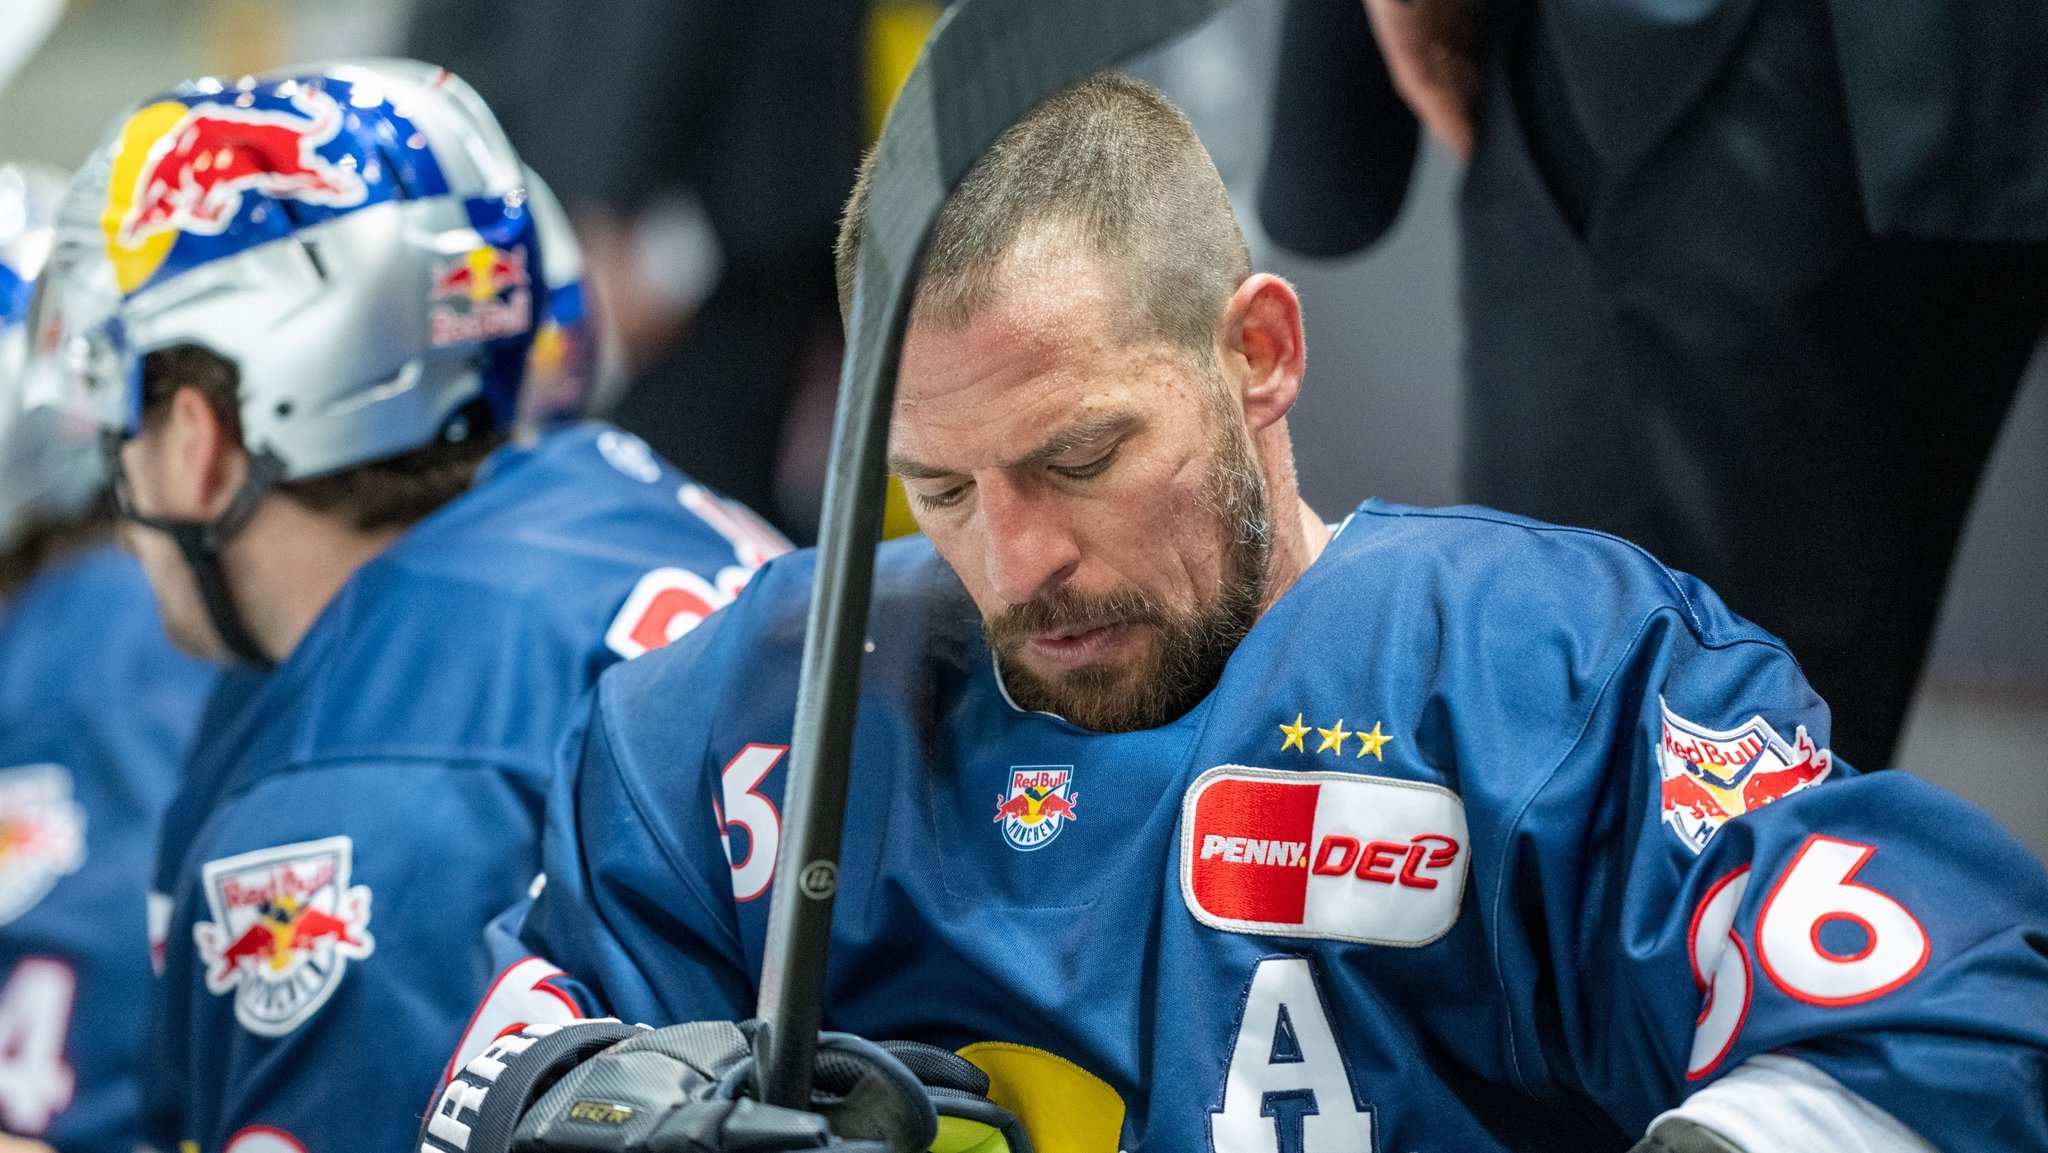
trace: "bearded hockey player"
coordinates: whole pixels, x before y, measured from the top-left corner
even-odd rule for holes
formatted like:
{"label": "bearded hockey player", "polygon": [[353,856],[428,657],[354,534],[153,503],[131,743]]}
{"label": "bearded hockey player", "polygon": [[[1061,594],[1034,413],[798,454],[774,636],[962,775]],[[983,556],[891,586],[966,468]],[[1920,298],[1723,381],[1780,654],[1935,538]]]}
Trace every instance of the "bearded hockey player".
{"label": "bearded hockey player", "polygon": [[[933,234],[901,361],[890,451],[929,541],[885,546],[876,576],[825,1005],[829,1029],[952,1048],[978,1067],[1042,1152],[1388,1153],[1571,1150],[2007,1152],[2048,1149],[2048,879],[2039,861],[1968,805],[1904,775],[1860,776],[1828,754],[1828,714],[1780,643],[1734,615],[1706,588],[1618,539],[1470,508],[1432,511],[1369,501],[1331,528],[1298,498],[1287,425],[1304,370],[1299,301],[1285,282],[1253,272],[1222,184],[1184,119],[1151,88],[1105,75],[1047,101],[1006,133],[953,194]],[[567,993],[585,1010],[652,1024],[734,1021],[755,1007],[768,905],[774,874],[812,558],[802,554],[768,566],[733,606],[676,645],[602,679],[575,776],[558,780],[546,843],[547,885],[524,913],[524,950],[485,1019],[509,1024]],[[463,1069],[427,1121],[426,1147],[445,1150],[491,1131],[492,1095],[562,1048],[543,1024]],[[595,1150],[621,1110],[572,1095],[528,1114]],[[866,213],[865,185],[850,206],[841,255],[849,271]]]}
{"label": "bearded hockey player", "polygon": [[211,667],[178,654],[164,633],[140,568],[113,546],[95,429],[29,402],[29,293],[48,251],[61,177],[0,165],[0,1132],[41,1139],[65,1153],[129,1153],[139,1138],[141,1044],[150,984],[146,903],[156,826],[177,785],[178,769],[214,676]]}
{"label": "bearded hockey player", "polygon": [[[748,514],[687,481],[619,430],[588,423],[510,438],[532,341],[567,240],[537,233],[534,189],[488,110],[463,82],[425,64],[378,62],[314,67],[262,80],[194,82],[146,103],[122,122],[71,187],[56,262],[79,315],[70,389],[94,404],[110,441],[121,512],[173,635],[190,650],[238,662],[198,744],[167,828],[157,877],[167,931],[152,1026],[148,1135],[157,1148],[201,1153],[402,1149],[491,972],[474,946],[486,919],[525,893],[538,871],[538,825],[555,747],[598,671],[677,637],[730,596],[781,542]],[[94,291],[113,303],[95,323]]]}

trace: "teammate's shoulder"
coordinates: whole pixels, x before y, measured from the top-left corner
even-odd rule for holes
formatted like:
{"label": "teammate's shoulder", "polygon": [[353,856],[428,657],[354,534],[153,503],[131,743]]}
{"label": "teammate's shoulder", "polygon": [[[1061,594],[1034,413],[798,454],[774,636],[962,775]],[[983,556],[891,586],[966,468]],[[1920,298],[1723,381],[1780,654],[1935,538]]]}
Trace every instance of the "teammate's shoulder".
{"label": "teammate's shoulder", "polygon": [[1533,621],[1551,615],[1582,619],[1601,617],[1630,632],[1650,614],[1666,610],[1681,619],[1704,644],[1768,638],[1761,630],[1730,612],[1709,588],[1692,576],[1668,568],[1643,547],[1598,530],[1549,523],[1476,505],[1425,508],[1369,499],[1347,517],[1325,555],[1334,576],[1378,584],[1394,581],[1425,590],[1438,601],[1513,610]]}
{"label": "teammate's shoulder", "polygon": [[[750,711],[773,711],[779,702],[793,699],[819,558],[814,548],[773,558],[753,574],[735,601],[673,643],[608,670],[601,679],[601,697],[626,716],[643,715],[658,700],[704,701],[729,685],[745,685]],[[943,640],[974,620],[971,606],[962,615],[951,573],[922,536],[885,543],[877,550],[869,622],[869,635],[918,636],[926,643],[872,647],[864,660],[863,678],[889,675],[898,656],[918,664],[953,648]]]}
{"label": "teammate's shoulder", "polygon": [[44,708],[62,696],[110,703],[171,685],[195,710],[214,674],[213,667],[177,652],[164,631],[151,590],[136,560],[108,543],[94,546],[49,561],[4,607],[0,615],[0,670],[19,665],[22,676],[0,675],[0,681],[28,694]]}

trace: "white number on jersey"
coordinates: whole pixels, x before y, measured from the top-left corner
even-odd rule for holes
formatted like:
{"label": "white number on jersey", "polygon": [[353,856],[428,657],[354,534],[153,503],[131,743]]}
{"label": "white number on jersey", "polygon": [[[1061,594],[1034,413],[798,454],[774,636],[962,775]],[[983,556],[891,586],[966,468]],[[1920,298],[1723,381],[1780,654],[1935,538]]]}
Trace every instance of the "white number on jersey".
{"label": "white number on jersey", "polygon": [[[1876,851],[1876,847],[1815,834],[1808,839],[1786,867],[1756,917],[1755,956],[1776,989],[1798,1001],[1819,1007],[1852,1005],[1875,999],[1904,985],[1924,968],[1931,950],[1930,938],[1913,914],[1888,894],[1853,881],[1856,874]],[[1698,1079],[1713,1071],[1733,1047],[1757,987],[1748,947],[1735,925],[1738,910],[1753,877],[1747,865],[1716,882],[1696,907],[1688,939],[1694,978],[1705,996],[1688,1063],[1688,1079]],[[1832,946],[1823,941],[1823,930],[1838,922],[1852,928]]]}
{"label": "white number on jersey", "polygon": [[[1760,914],[1757,933],[1758,955],[1765,972],[1782,991],[1806,1003],[1827,1006],[1852,1005],[1877,998],[1910,981],[1926,964],[1931,946],[1925,930],[1905,907],[1885,893],[1852,881],[1876,847],[1817,835],[1810,837],[1785,872]],[[1834,921],[1854,925],[1857,942],[1843,952],[1822,943],[1822,930]]]}
{"label": "white number on jersey", "polygon": [[1751,993],[1751,971],[1746,948],[1733,926],[1738,909],[1749,884],[1750,870],[1746,865],[1715,883],[1698,907],[1690,929],[1689,946],[1695,980],[1705,995],[1705,1005],[1696,1027],[1687,1072],[1688,1079],[1703,1077],[1714,1069],[1727,1054],[1746,1019]]}
{"label": "white number on jersey", "polygon": [[1224,1087],[1222,1106],[1209,1115],[1213,1153],[1274,1153],[1290,1148],[1305,1153],[1365,1153],[1373,1149],[1373,1119],[1370,1110],[1359,1107],[1308,959],[1297,955],[1263,958],[1253,972]]}
{"label": "white number on jersey", "polygon": [[[735,900],[742,902],[754,900],[767,890],[773,875],[780,839],[780,816],[774,804],[756,790],[766,776],[789,750],[783,745],[749,744],[724,767],[721,774],[722,804],[718,814],[721,824],[720,835],[732,873]],[[744,830],[747,849],[744,859],[734,859],[730,830],[734,825]]]}
{"label": "white number on jersey", "polygon": [[53,1117],[71,1102],[75,1084],[74,1071],[63,1061],[77,979],[69,964],[41,957],[21,960],[0,991],[0,1115],[9,1131],[31,1137],[45,1132]]}
{"label": "white number on jersey", "polygon": [[580,1011],[570,996],[550,983],[564,971],[544,959],[528,956],[501,973],[476,1011],[443,1076],[441,1084],[446,1085],[462,1067],[501,1037],[519,1032],[530,1025],[548,1023],[559,1024],[581,1017]]}

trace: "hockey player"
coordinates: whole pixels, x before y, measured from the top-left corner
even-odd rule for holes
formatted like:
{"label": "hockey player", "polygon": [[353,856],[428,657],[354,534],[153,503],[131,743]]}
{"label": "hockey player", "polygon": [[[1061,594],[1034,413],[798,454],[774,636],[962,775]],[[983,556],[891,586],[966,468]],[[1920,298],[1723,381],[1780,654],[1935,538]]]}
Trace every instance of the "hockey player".
{"label": "hockey player", "polygon": [[[1305,363],[1298,301],[1286,283],[1252,271],[1222,185],[1185,121],[1150,88],[1104,76],[1046,102],[1003,136],[955,192],[933,235],[901,362],[890,452],[930,541],[886,546],[878,570],[836,900],[827,1027],[954,1048],[982,1067],[1042,1151],[1398,1153],[1414,1150],[2012,1151],[2048,1149],[2048,880],[2040,863],[1977,810],[1901,773],[1862,777],[1828,754],[1828,714],[1779,642],[1730,613],[1707,588],[1614,538],[1469,508],[1430,511],[1367,501],[1332,530],[1298,498],[1286,429]],[[588,1010],[658,1025],[735,1019],[753,1011],[775,863],[811,561],[802,553],[764,569],[736,604],[675,646],[602,679],[575,776],[558,780],[545,853],[548,881],[522,922],[532,959],[512,969],[515,999],[537,978]],[[479,1060],[443,1096],[425,1131],[429,1149],[463,1144],[497,1069]],[[507,1078],[561,1046],[501,1045]],[[842,240],[847,270],[866,211],[856,190]]]}
{"label": "hockey player", "polygon": [[139,566],[113,546],[95,430],[44,407],[28,407],[29,291],[47,253],[61,177],[0,165],[0,1132],[41,1139],[65,1153],[129,1153],[139,1138],[141,1043],[150,983],[146,905],[155,832],[213,676],[210,667],[178,654],[164,633]]}
{"label": "hockey player", "polygon": [[427,65],[387,61],[312,67],[262,80],[192,82],[139,107],[72,183],[56,257],[65,283],[82,293],[99,281],[117,302],[103,324],[80,326],[72,388],[92,398],[111,440],[120,510],[174,636],[189,649],[239,662],[203,731],[167,826],[158,874],[167,933],[153,1018],[147,1125],[152,1145],[201,1153],[402,1149],[490,974],[473,947],[486,919],[524,893],[538,870],[538,821],[556,744],[598,670],[676,637],[729,597],[781,542],[747,513],[681,478],[627,434],[593,423],[507,438],[554,263],[519,162],[487,109],[460,80]]}

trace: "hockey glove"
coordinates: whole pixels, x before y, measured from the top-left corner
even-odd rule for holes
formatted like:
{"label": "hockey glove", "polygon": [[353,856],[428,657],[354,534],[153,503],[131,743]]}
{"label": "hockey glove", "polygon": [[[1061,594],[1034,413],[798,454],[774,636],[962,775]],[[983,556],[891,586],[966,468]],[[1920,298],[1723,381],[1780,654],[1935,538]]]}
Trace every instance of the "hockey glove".
{"label": "hockey glove", "polygon": [[914,1153],[931,1148],[958,1153],[1031,1153],[1015,1117],[986,1100],[986,1076],[950,1052],[907,1042],[882,1047],[844,1034],[821,1034],[811,1112],[783,1109],[751,1101],[753,1058],[748,1030],[726,1022],[704,1022],[653,1030],[606,1021],[534,1027],[499,1042],[463,1069],[436,1104],[422,1135],[421,1153],[729,1153],[827,1148],[854,1153]]}

